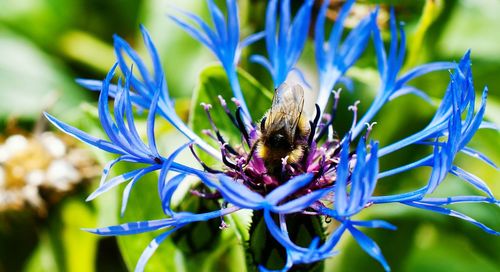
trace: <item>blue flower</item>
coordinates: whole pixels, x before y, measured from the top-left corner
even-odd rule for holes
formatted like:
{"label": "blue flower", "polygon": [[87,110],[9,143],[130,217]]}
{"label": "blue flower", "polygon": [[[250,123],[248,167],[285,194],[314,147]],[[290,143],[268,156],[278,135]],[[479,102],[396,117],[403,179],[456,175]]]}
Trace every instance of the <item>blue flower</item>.
{"label": "blue flower", "polygon": [[[276,87],[283,83],[290,72],[294,71],[307,39],[313,1],[305,1],[291,22],[290,1],[282,0],[279,7],[279,31],[276,32],[278,1],[272,0],[268,3],[265,31],[240,42],[237,1],[227,1],[227,16],[210,0],[208,5],[215,30],[197,16],[186,12],[181,12],[200,28],[194,26],[176,17],[170,16],[174,21],[213,52],[224,67],[238,107],[233,113],[220,96],[220,103],[244,140],[236,145],[225,140],[210,112],[213,105],[203,104],[212,128],[211,132],[220,144],[219,151],[210,145],[192,131],[176,114],[158,54],[146,29],[140,27],[152,62],[153,72],[149,70],[141,58],[122,38],[115,36],[115,51],[117,60],[104,81],[83,79],[77,81],[85,87],[100,92],[98,105],[100,122],[109,140],[99,139],[64,123],[47,113],[46,117],[58,128],[88,144],[119,156],[105,166],[99,188],[88,197],[89,201],[119,184],[129,181],[123,192],[122,209],[123,214],[131,190],[146,173],[158,171],[158,190],[165,218],[86,230],[99,235],[126,235],[163,230],[144,251],[135,269],[141,272],[158,246],[172,233],[191,223],[222,218],[229,214],[245,209],[261,213],[268,232],[286,252],[286,261],[282,270],[286,271],[296,265],[314,263],[333,256],[339,240],[346,233],[350,233],[364,251],[379,262],[387,272],[390,268],[377,244],[359,228],[381,228],[396,230],[395,226],[382,220],[359,221],[354,218],[370,206],[394,203],[461,218],[494,235],[499,233],[468,216],[446,207],[458,203],[500,203],[482,180],[454,164],[454,158],[459,152],[480,159],[498,169],[494,163],[481,153],[468,147],[468,143],[478,129],[493,127],[483,120],[486,104],[487,88],[484,88],[480,108],[474,109],[476,100],[471,68],[470,52],[466,53],[459,63],[439,62],[422,65],[400,75],[405,53],[406,40],[402,25],[397,24],[393,10],[390,14],[391,39],[387,53],[377,23],[378,9],[362,20],[341,42],[344,22],[355,1],[347,1],[340,13],[325,43],[325,19],[329,1],[323,2],[316,20],[314,41],[319,78],[319,96],[316,102],[317,115],[310,121],[300,160],[292,161],[282,157],[281,169],[271,171],[260,153],[255,151],[264,129],[256,125],[246,104],[236,74],[237,66],[242,48],[265,35],[268,58],[256,55],[251,58],[268,69]],[[407,94],[414,94],[429,100],[424,92],[407,84],[410,80],[430,72],[449,69],[451,79],[443,99],[433,118],[424,129],[385,147],[370,138],[374,117],[388,101]],[[333,123],[341,91],[335,93],[330,114],[325,113],[333,89],[364,51],[370,41],[373,41],[381,83],[374,101],[364,115],[358,120],[357,102],[349,108],[353,113],[352,127],[341,139],[335,135]],[[203,213],[175,211],[171,204],[173,194],[188,176],[193,176],[211,190],[211,198],[219,198],[223,204],[221,209]],[[338,222],[338,227],[323,240],[318,237],[312,239],[308,246],[299,245],[289,236],[288,228],[290,217],[297,214],[313,217],[327,217]],[[376,195],[377,183],[383,178],[421,167],[430,167],[432,171],[426,185],[416,190],[395,195]],[[186,136],[186,143],[171,154],[163,154],[157,148],[155,138],[155,118],[158,114]],[[379,171],[379,158],[411,145],[432,146],[433,152],[417,161],[391,169]],[[427,197],[436,190],[448,174],[455,175],[480,191],[484,195],[454,196],[443,198]],[[132,110],[134,106],[148,110],[147,127],[147,144],[140,138],[136,128]],[[118,162],[138,163],[142,167],[106,180],[110,169]],[[175,161],[178,154],[189,147],[202,169],[186,166]],[[220,161],[220,168],[212,168],[206,165],[195,152],[193,145]],[[112,84],[117,67],[125,77]],[[112,114],[108,106],[109,97],[114,97],[114,109]],[[193,192],[200,198],[208,197],[205,193]],[[134,63],[130,66],[125,59],[126,55]],[[267,271],[267,267],[260,265],[260,270]],[[133,66],[141,76],[134,75]],[[227,227],[223,220],[220,227]]]}
{"label": "blue flower", "polygon": [[197,16],[188,12],[182,12],[186,17],[194,22],[200,28],[197,28],[191,24],[174,16],[169,17],[185,30],[189,34],[211,50],[221,63],[226,72],[235,97],[241,105],[242,109],[246,116],[251,116],[246,104],[239,83],[236,71],[240,55],[243,48],[262,38],[263,32],[251,35],[240,42],[240,29],[239,24],[238,9],[236,1],[226,0],[226,5],[228,10],[227,15],[227,21],[220,9],[214,4],[213,0],[207,0],[210,13],[215,30],[211,29],[210,26]]}
{"label": "blue flower", "polygon": [[[276,25],[278,20],[277,15],[277,10],[278,0],[271,0],[268,5],[266,16],[266,28],[265,32],[266,46],[269,56],[269,60],[262,56],[258,55],[251,56],[251,60],[262,65],[268,70],[271,75],[276,88],[284,82],[290,71],[295,70],[294,66],[298,60],[301,54],[307,38],[309,27],[313,2],[312,0],[307,0],[298,11],[292,23],[290,21],[290,0],[281,1],[280,9],[279,30],[277,34]],[[299,72],[302,77],[304,76]]]}

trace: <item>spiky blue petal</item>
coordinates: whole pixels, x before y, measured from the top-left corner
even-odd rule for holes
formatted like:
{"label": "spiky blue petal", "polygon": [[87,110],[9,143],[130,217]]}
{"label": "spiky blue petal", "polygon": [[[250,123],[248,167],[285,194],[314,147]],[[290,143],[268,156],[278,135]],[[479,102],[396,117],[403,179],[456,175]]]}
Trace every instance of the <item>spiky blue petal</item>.
{"label": "spiky blue petal", "polygon": [[171,234],[181,227],[182,226],[179,226],[170,230],[169,230],[154,238],[147,247],[142,253],[137,263],[134,271],[139,272],[144,271],[144,269],[147,263],[150,258],[154,253],[160,244]]}
{"label": "spiky blue petal", "polygon": [[431,202],[426,202],[425,199],[420,201],[404,202],[404,204],[425,210],[443,214],[459,218],[473,224],[482,229],[488,233],[496,235],[500,235],[500,233],[492,229],[470,217],[466,215],[456,211],[446,208],[442,207]]}
{"label": "spiky blue petal", "polygon": [[[266,12],[265,33],[265,37],[268,59],[261,56],[252,56],[251,60],[264,66],[272,76],[275,89],[284,82],[288,75],[294,68],[302,52],[308,35],[312,6],[314,1],[310,0],[306,0],[299,9],[291,22],[290,0],[282,0],[280,4],[278,13],[278,0],[271,0],[268,4]],[[279,13],[279,30],[275,31],[278,20]]]}
{"label": "spiky blue petal", "polygon": [[381,251],[380,247],[370,238],[362,232],[357,229],[353,226],[352,225],[348,225],[348,229],[362,249],[372,257],[378,261],[383,267],[385,271],[390,271],[390,268]]}
{"label": "spiky blue petal", "polygon": [[237,1],[226,0],[227,14],[226,19],[218,6],[211,0],[207,0],[208,7],[211,15],[212,23],[216,29],[214,30],[199,17],[189,12],[179,11],[185,16],[196,24],[198,28],[187,22],[175,16],[169,16],[172,20],[193,37],[209,48],[222,64],[227,74],[234,96],[240,102],[243,112],[247,117],[251,117],[250,113],[246,105],[236,73],[236,66],[239,61],[240,53],[243,47],[248,45],[256,41],[264,35],[261,33],[254,34],[240,43],[240,33]]}
{"label": "spiky blue petal", "polygon": [[326,17],[329,1],[324,1],[320,9],[315,26],[315,54],[319,77],[319,93],[316,101],[320,108],[323,113],[328,102],[331,92],[336,84],[347,70],[351,67],[360,56],[365,49],[368,43],[371,31],[372,22],[376,16],[377,11],[363,19],[356,28],[351,31],[342,44],[341,43],[344,22],[355,1],[349,0],[344,5],[340,11],[337,19],[330,32],[328,40],[325,43],[325,25]]}

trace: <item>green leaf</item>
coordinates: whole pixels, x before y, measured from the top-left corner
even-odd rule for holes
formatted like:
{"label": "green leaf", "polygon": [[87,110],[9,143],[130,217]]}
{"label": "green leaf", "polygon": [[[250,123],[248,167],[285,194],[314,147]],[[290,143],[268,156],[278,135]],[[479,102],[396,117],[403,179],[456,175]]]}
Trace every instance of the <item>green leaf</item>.
{"label": "green leaf", "polygon": [[66,258],[66,264],[69,271],[81,272],[94,271],[97,248],[98,236],[82,231],[81,228],[95,225],[96,219],[94,212],[90,209],[90,204],[84,202],[80,195],[78,195],[79,199],[72,199],[64,204],[62,211],[62,221],[63,227],[61,235],[62,235],[64,251]]}
{"label": "green leaf", "polygon": [[24,271],[29,272],[34,271],[32,272],[49,271],[61,271],[56,261],[55,254],[49,235],[47,231],[42,231],[40,234],[40,239],[37,246],[32,255],[26,263],[26,266],[24,267]]}
{"label": "green leaf", "polygon": [[438,18],[443,9],[444,5],[442,1],[426,0],[418,25],[416,29],[412,34],[409,40],[408,47],[408,57],[405,63],[405,71],[410,69],[418,64],[419,60],[422,59],[425,36],[430,31],[428,31],[431,26]]}
{"label": "green leaf", "polygon": [[[208,123],[207,115],[200,103],[206,103],[212,105],[211,115],[217,127],[225,138],[231,145],[236,146],[241,145],[242,141],[241,137],[241,133],[232,123],[219,102],[218,95],[222,96],[226,101],[230,110],[234,113],[237,107],[231,101],[233,94],[231,89],[225,72],[221,66],[216,65],[206,67],[202,72],[197,86],[193,95],[192,105],[189,124],[197,134],[202,136],[205,140],[217,148],[217,143],[208,137],[202,134],[202,130],[211,128],[209,121]],[[272,92],[263,87],[257,80],[243,70],[239,68],[238,75],[242,91],[255,122],[271,107]],[[211,159],[209,156],[205,156],[203,153],[199,156],[206,162]]]}
{"label": "green leaf", "polygon": [[72,109],[87,98],[89,93],[77,87],[72,78],[64,69],[48,56],[43,53],[28,41],[0,28],[0,117],[4,117],[12,115],[31,118],[38,118],[42,111],[55,104],[55,106],[51,113],[58,115],[72,116]]}
{"label": "green leaf", "polygon": [[[120,223],[159,219],[166,218],[161,209],[162,208],[157,190],[157,185],[158,177],[156,173],[152,173],[145,176],[139,180],[132,190],[124,216],[119,219]],[[119,247],[125,262],[129,270],[133,271],[142,253],[153,239],[162,233],[161,231],[132,235],[117,237]],[[155,253],[148,262],[144,271],[177,271],[176,255],[180,255],[168,238],[160,245]],[[119,165],[114,171],[118,173],[124,173],[132,170],[130,165]],[[115,189],[121,193],[123,191],[124,185]],[[121,203],[121,197],[119,197],[117,202]]]}
{"label": "green leaf", "polygon": [[60,203],[55,207],[51,209],[47,224],[43,224],[40,233],[39,241],[31,256],[26,262],[24,269],[26,271],[94,271],[97,248],[98,236],[82,231],[81,228],[95,225],[96,221],[95,213],[91,208],[89,203],[85,203],[81,195],[78,194],[67,199]]}

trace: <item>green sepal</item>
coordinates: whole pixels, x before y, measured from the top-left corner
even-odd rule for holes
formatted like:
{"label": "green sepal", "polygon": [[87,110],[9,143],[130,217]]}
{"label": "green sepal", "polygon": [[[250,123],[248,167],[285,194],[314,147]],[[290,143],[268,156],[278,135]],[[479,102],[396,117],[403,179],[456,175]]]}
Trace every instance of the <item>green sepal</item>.
{"label": "green sepal", "polygon": [[[264,266],[267,269],[274,270],[281,269],[285,266],[286,260],[286,253],[285,248],[274,239],[268,229],[265,222],[262,211],[258,211],[253,214],[249,232],[250,236],[246,244],[246,250],[248,271],[258,271],[258,265]],[[320,217],[300,214],[291,214],[286,216],[287,228],[290,239],[300,246],[308,248],[314,238],[319,237],[322,243],[325,239],[325,231]],[[324,261],[309,264],[297,265],[292,267],[291,271],[313,271],[318,272],[324,270]],[[273,219],[278,223],[277,215]]]}
{"label": "green sepal", "polygon": [[[193,255],[197,255],[211,251],[216,247],[217,247],[221,239],[221,232],[220,227],[221,221],[217,219],[212,219],[212,220],[190,223],[172,234],[171,238],[176,247],[182,251],[188,258]],[[183,200],[175,210],[180,210],[186,212],[201,213],[210,212],[221,208],[217,200],[204,198],[188,193],[183,199]],[[205,187],[201,182],[192,189],[201,190]]]}

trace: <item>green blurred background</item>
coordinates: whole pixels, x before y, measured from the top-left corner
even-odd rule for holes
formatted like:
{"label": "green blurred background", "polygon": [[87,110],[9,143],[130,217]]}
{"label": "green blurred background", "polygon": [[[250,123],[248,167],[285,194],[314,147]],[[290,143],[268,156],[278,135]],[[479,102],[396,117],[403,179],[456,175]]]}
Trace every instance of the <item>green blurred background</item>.
{"label": "green blurred background", "polygon": [[[0,0],[0,143],[14,133],[20,133],[28,137],[38,128],[41,111],[48,110],[57,117],[96,135],[100,135],[95,108],[97,94],[84,90],[75,83],[74,77],[102,79],[114,62],[112,35],[118,34],[144,53],[138,25],[145,24],[161,54],[170,91],[182,116],[187,115],[191,94],[204,67],[215,60],[210,53],[167,19],[166,14],[176,14],[174,6],[208,17],[204,1],[160,0],[129,1],[125,0]],[[110,225],[129,220],[154,219],[160,217],[161,211],[133,206],[148,207],[159,204],[151,200],[149,205],[136,199],[155,186],[143,186],[131,195],[130,213],[120,219],[117,211],[121,198],[117,189],[90,203],[83,201],[96,185],[96,178],[65,193],[46,207],[47,212],[42,215],[32,207],[0,210],[0,271],[125,271],[131,268],[153,236],[141,235],[123,239],[101,238],[84,232],[79,228]],[[500,2],[496,0],[377,1],[359,1],[370,6],[375,3],[395,5],[398,18],[406,22],[406,31],[409,36],[409,49],[406,67],[437,60],[459,60],[467,49],[471,48],[475,84],[478,95],[486,84],[489,88],[487,119],[500,126],[500,37],[498,33]],[[380,246],[394,271],[500,271],[500,238],[489,235],[471,225],[453,218],[422,212],[399,206],[384,206],[367,209],[363,217],[385,219],[398,226],[398,231],[366,231]],[[376,118],[378,124],[372,136],[386,145],[424,127],[436,108],[417,98],[406,96],[389,103]],[[343,94],[342,108],[360,98],[362,111],[368,107],[377,85],[373,51],[370,47],[360,61],[348,74],[355,80],[356,92]],[[367,255],[347,236],[341,240],[340,254],[326,262],[329,268],[336,271],[380,271],[380,266]],[[380,181],[378,193],[385,194],[417,188],[427,180],[430,171],[417,170]],[[153,258],[147,268],[153,271],[191,270],[186,257],[167,256],[168,251],[180,254],[168,240]],[[500,174],[495,169],[469,157],[458,155],[457,164],[486,181],[496,195],[500,192]],[[254,16],[264,12],[265,0],[245,0],[239,2],[244,35],[261,28],[263,16]],[[500,138],[498,132],[485,130],[479,132],[470,145],[486,154],[496,163],[500,163]],[[483,205],[455,207],[496,230],[500,230],[500,212],[498,207]],[[442,96],[449,78],[446,71],[415,80],[414,84],[438,100]],[[424,153],[410,149],[390,156],[382,161],[381,167],[385,169],[418,159]],[[476,192],[463,182],[450,177],[435,195],[472,194]],[[234,259],[234,265],[221,266],[209,265],[206,271],[220,267],[239,272],[237,260],[242,258],[240,253],[223,255],[231,250],[226,248],[194,259],[228,257],[227,263]],[[264,85],[270,87],[270,79],[260,68],[243,60],[246,69]],[[159,129],[163,142],[176,138],[168,125],[159,122]],[[223,234],[222,241],[235,247],[241,247],[231,234]],[[106,154],[91,153],[98,166],[111,157]],[[263,44],[256,44],[246,54],[263,51]],[[338,120],[350,120],[350,113],[342,110]],[[346,130],[351,121],[339,122],[339,131]],[[312,57],[312,49],[308,43],[305,58]],[[306,69],[313,67],[309,60],[300,64]],[[4,197],[5,187],[0,190],[0,202]]]}

